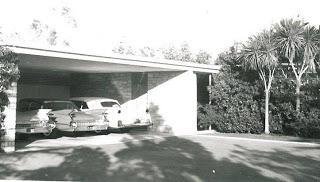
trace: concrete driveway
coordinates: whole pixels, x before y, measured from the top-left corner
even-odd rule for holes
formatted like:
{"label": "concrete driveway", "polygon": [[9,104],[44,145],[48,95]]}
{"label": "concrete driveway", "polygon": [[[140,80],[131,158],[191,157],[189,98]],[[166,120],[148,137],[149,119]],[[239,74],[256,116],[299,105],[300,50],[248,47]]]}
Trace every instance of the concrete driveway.
{"label": "concrete driveway", "polygon": [[0,154],[0,179],[23,180],[57,180],[80,181],[320,181],[320,144],[309,143],[243,140],[228,137],[200,135],[186,136],[176,136],[154,135],[143,133],[128,133],[126,134],[111,134],[107,136],[99,135],[87,135],[76,137],[69,137],[65,136],[57,139],[45,139],[31,140],[25,145],[21,145],[17,152],[9,154]]}

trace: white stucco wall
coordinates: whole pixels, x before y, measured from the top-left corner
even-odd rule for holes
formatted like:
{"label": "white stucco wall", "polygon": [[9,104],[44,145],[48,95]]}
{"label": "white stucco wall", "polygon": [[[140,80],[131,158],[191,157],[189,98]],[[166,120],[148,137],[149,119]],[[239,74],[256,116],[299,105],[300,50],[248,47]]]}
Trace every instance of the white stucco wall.
{"label": "white stucco wall", "polygon": [[197,83],[196,74],[190,70],[185,72],[148,72],[148,93],[141,96],[136,99],[123,104],[123,108],[126,110],[131,111],[131,114],[139,113],[143,113],[148,105],[150,109],[151,116],[154,123],[154,130],[161,132],[168,132],[176,135],[189,134],[195,133],[197,128]]}

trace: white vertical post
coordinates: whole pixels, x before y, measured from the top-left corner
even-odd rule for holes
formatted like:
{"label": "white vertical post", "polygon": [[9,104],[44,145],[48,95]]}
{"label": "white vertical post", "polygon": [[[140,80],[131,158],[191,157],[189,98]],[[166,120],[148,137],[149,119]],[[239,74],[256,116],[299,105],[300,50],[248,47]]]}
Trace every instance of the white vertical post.
{"label": "white vertical post", "polygon": [[5,135],[1,136],[0,145],[1,151],[7,152],[11,152],[15,151],[15,134],[16,116],[16,112],[17,92],[17,84],[15,81],[11,86],[6,92],[8,95],[9,101],[9,105],[5,108],[4,113],[6,116],[4,122],[6,132]]}
{"label": "white vertical post", "polygon": [[[210,88],[212,84],[212,75],[210,72],[209,77],[209,86]],[[211,103],[211,88],[209,90],[209,106]],[[209,130],[212,130],[211,125],[210,123],[209,128]]]}

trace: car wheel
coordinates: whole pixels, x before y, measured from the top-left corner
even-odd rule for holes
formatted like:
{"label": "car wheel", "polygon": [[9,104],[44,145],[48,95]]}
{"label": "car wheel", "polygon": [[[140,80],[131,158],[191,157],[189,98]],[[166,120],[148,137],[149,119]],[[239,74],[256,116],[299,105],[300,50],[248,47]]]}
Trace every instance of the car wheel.
{"label": "car wheel", "polygon": [[51,131],[49,135],[46,135],[49,133],[44,133],[42,134],[48,138],[53,139],[59,138],[61,135],[61,134],[58,130],[55,129]]}
{"label": "car wheel", "polygon": [[101,133],[99,134],[105,135],[109,135],[110,133],[110,131],[108,130],[101,130]]}
{"label": "car wheel", "polygon": [[50,136],[52,132],[52,130],[45,133],[41,133],[46,137]]}
{"label": "car wheel", "polygon": [[101,134],[102,132],[102,130],[95,130],[94,132],[98,134]]}

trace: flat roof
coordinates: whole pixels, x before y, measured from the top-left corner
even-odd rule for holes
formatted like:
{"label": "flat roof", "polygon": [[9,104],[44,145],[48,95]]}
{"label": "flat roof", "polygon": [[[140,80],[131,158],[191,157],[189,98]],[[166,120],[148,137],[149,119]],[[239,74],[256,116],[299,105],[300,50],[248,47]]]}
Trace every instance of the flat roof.
{"label": "flat roof", "polygon": [[2,45],[6,47],[18,54],[20,61],[19,66],[23,69],[53,70],[60,71],[103,73],[110,72],[143,72],[166,71],[187,71],[189,70],[202,73],[216,73],[220,70],[220,65],[212,65],[195,63],[171,60],[148,57],[115,54],[109,55],[96,55],[74,52],[68,52],[62,51],[28,47],[9,45]]}

